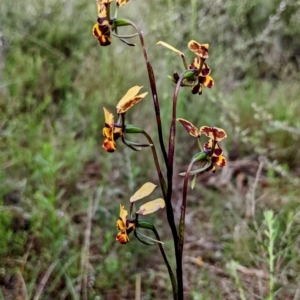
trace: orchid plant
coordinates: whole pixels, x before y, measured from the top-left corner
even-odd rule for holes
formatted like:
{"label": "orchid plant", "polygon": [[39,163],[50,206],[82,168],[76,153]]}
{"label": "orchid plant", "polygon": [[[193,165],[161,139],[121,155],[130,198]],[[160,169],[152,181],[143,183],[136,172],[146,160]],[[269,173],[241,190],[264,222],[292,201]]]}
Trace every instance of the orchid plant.
{"label": "orchid plant", "polygon": [[[131,87],[115,107],[118,118],[116,123],[114,119],[114,114],[104,108],[105,124],[103,130],[104,141],[103,148],[108,152],[113,152],[117,150],[117,140],[121,140],[128,147],[135,151],[139,151],[146,147],[151,149],[161,191],[161,198],[150,201],[142,205],[134,212],[134,206],[136,202],[150,195],[157,185],[147,182],[129,199],[129,212],[120,204],[120,213],[117,223],[118,233],[116,239],[120,244],[126,244],[130,242],[129,235],[133,232],[138,241],[146,245],[157,244],[167,268],[171,282],[174,300],[184,300],[184,294],[182,260],[185,230],[185,216],[190,176],[194,176],[191,182],[191,188],[195,185],[197,175],[207,171],[215,172],[217,167],[226,167],[226,159],[220,146],[219,142],[228,136],[223,129],[212,126],[201,126],[200,130],[190,122],[181,118],[177,118],[177,99],[181,87],[189,87],[193,94],[201,95],[203,86],[209,88],[214,87],[214,79],[210,76],[211,71],[207,63],[209,44],[200,44],[192,39],[188,44],[188,48],[194,53],[195,57],[189,66],[183,53],[165,42],[161,41],[157,43],[174,52],[181,57],[183,64],[183,70],[168,77],[175,85],[172,106],[172,115],[168,140],[168,152],[165,146],[165,138],[162,133],[162,128],[159,102],[154,73],[148,57],[141,30],[130,20],[118,18],[117,14],[120,7],[124,6],[130,0],[97,0],[97,9],[98,15],[97,22],[91,31],[101,46],[109,46],[111,42],[111,35],[117,38],[129,46],[136,46],[127,40],[138,36],[146,65],[151,89],[151,93],[156,119],[158,135],[158,144],[167,172],[163,174],[157,154],[157,145],[153,141],[150,135],[138,126],[126,123],[126,115],[127,111],[146,97],[148,92],[139,93],[142,87],[138,86]],[[177,175],[184,176],[183,183],[180,224],[175,223],[172,200],[173,175],[176,129],[177,120],[191,136],[197,139],[199,150],[191,159],[187,170]],[[165,253],[162,242],[154,225],[142,217],[163,208],[166,208],[166,215],[174,243],[174,252],[176,260],[176,266],[172,267]],[[143,144],[127,140],[127,134],[143,134],[149,143]],[[131,26],[135,28],[137,34],[129,35],[119,35],[118,27]],[[153,232],[155,239],[147,236],[138,231],[139,227]],[[114,1],[115,7],[115,15],[111,18],[111,6]],[[202,145],[201,138],[208,138]],[[192,168],[197,162],[198,169]]]}

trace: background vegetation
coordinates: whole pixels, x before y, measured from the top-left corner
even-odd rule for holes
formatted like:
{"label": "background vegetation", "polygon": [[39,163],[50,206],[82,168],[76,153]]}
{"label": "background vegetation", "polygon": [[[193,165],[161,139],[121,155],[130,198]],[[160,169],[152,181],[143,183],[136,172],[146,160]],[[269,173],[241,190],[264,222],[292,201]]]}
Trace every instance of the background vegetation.
{"label": "background vegetation", "polygon": [[[96,18],[95,1],[30,0],[13,2],[6,0],[0,2],[0,130],[1,146],[0,217],[0,284],[3,297],[26,288],[29,299],[134,299],[141,278],[141,299],[167,299],[170,288],[167,272],[155,246],[147,247],[133,238],[127,246],[118,245],[115,240],[119,203],[127,203],[130,195],[145,181],[156,181],[151,155],[147,149],[135,154],[119,143],[117,151],[113,156],[102,149],[103,106],[113,110],[117,102],[132,85],[143,85],[149,90],[146,72],[140,47],[129,48],[114,38],[111,47],[100,47],[90,33]],[[299,101],[300,1],[257,0],[229,1],[164,0],[148,1],[132,0],[119,11],[122,16],[132,18],[142,30],[157,79],[165,132],[167,135],[173,87],[165,76],[182,68],[179,57],[155,44],[159,39],[169,43],[192,57],[186,46],[190,38],[210,45],[210,65],[215,82],[213,90],[204,89],[203,96],[194,96],[184,89],[180,95],[178,116],[189,120],[198,126],[204,125],[219,126],[226,130],[228,137],[223,145],[230,162],[226,168],[213,175],[207,174],[198,179],[197,189],[190,192],[187,215],[187,234],[184,264],[186,299],[300,299],[300,261],[299,257],[300,217],[299,195],[300,155],[300,106]],[[178,130],[176,173],[184,171],[197,146],[183,130]],[[133,123],[157,136],[150,97],[129,114]],[[165,226],[165,215],[162,211],[155,220],[168,250],[170,234]],[[182,178],[175,178],[178,182],[174,191],[175,216],[178,217]],[[275,289],[270,294],[269,287],[273,280]],[[273,215],[263,213],[269,210],[275,211]]]}

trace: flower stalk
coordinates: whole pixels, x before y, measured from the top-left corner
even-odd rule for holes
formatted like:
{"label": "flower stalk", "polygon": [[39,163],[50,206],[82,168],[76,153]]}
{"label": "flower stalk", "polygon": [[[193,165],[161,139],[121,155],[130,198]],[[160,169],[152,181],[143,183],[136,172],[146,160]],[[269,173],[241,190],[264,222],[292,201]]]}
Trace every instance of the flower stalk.
{"label": "flower stalk", "polygon": [[[118,9],[130,0],[116,0],[116,6],[114,18],[110,18],[110,4],[115,0],[97,0],[98,15],[97,22],[93,28],[93,33],[101,46],[107,46],[111,44],[111,35],[116,37],[129,46],[136,46],[125,39],[138,36],[146,65],[156,120],[159,145],[166,169],[165,175],[160,165],[155,144],[150,135],[140,127],[126,123],[126,115],[128,110],[146,97],[147,93],[138,94],[142,86],[135,86],[129,89],[117,105],[118,121],[114,122],[114,114],[104,108],[105,124],[103,131],[104,139],[103,148],[108,152],[113,152],[117,150],[116,140],[120,139],[128,147],[135,151],[140,151],[147,147],[151,148],[154,163],[160,185],[162,198],[158,198],[145,203],[135,210],[136,203],[152,193],[156,185],[150,182],[146,183],[129,198],[130,208],[129,215],[124,206],[120,205],[120,214],[117,223],[118,233],[116,239],[120,244],[127,244],[130,240],[129,236],[132,232],[139,242],[148,246],[156,242],[168,271],[171,282],[174,300],[184,300],[183,277],[183,270],[182,266],[185,228],[185,218],[188,200],[188,187],[189,177],[194,175],[192,182],[192,190],[196,182],[197,174],[207,171],[215,172],[217,167],[226,167],[226,160],[219,144],[227,135],[223,129],[210,126],[203,126],[199,129],[190,122],[181,118],[177,119],[177,105],[179,92],[181,87],[188,87],[192,94],[202,95],[202,87],[213,88],[214,80],[210,75],[211,71],[205,61],[208,57],[209,44],[200,44],[193,40],[188,43],[188,48],[193,52],[195,56],[192,62],[188,64],[184,53],[162,41],[157,43],[180,55],[184,69],[181,73],[174,72],[169,78],[175,85],[173,96],[168,142],[168,151],[166,151],[163,134],[161,116],[155,76],[146,49],[142,32],[136,24],[129,20],[117,18]],[[185,172],[178,174],[184,176],[180,219],[178,224],[175,223],[173,208],[174,161],[176,141],[176,121],[180,122],[185,129],[192,137],[197,138],[197,143],[200,151],[193,156]],[[157,230],[151,222],[141,218],[166,207],[166,215],[172,236],[176,263],[176,272],[172,269]],[[143,134],[149,143],[133,142],[126,139],[126,134]],[[127,35],[119,35],[118,27],[132,26],[137,33]],[[137,231],[140,228],[147,229],[152,231],[156,239],[149,237]],[[196,162],[200,162],[201,169],[192,170]],[[203,136],[209,139],[202,145],[200,138]]]}

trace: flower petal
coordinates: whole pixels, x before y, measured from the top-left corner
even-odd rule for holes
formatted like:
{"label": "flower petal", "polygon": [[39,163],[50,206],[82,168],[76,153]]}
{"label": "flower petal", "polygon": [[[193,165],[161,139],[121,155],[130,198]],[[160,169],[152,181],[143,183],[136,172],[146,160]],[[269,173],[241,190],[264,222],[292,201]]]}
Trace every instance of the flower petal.
{"label": "flower petal", "polygon": [[179,55],[183,57],[184,57],[184,54],[183,53],[172,46],[162,41],[157,42],[157,45],[161,45],[173,51]]}
{"label": "flower petal", "polygon": [[123,231],[127,230],[126,229],[125,225],[121,219],[117,220],[117,221],[116,225],[118,229],[118,230]]}
{"label": "flower petal", "polygon": [[189,69],[194,69],[198,70],[200,68],[200,64],[201,60],[199,56],[196,56],[193,61],[189,66]]}
{"label": "flower petal", "polygon": [[126,232],[127,231],[122,231],[118,233],[116,237],[116,239],[119,243],[123,244],[127,244],[130,240]]}
{"label": "flower petal", "polygon": [[111,153],[112,152],[116,151],[116,145],[115,141],[107,139],[105,139],[102,146],[106,151]]}
{"label": "flower petal", "polygon": [[216,141],[220,141],[227,137],[227,135],[225,131],[221,128],[205,126],[202,126],[200,129],[200,133],[207,136],[212,139]]}
{"label": "flower petal", "polygon": [[107,46],[111,44],[110,27],[109,25],[101,25],[98,23],[96,23],[93,27],[92,31],[93,35],[97,38],[100,45],[103,46]]}
{"label": "flower petal", "polygon": [[[213,139],[209,139],[208,141],[204,143],[203,148],[205,151],[210,152],[212,149],[213,143]],[[218,144],[216,141],[215,150],[214,148],[214,153],[211,155],[216,156],[221,156],[223,154],[223,150],[222,149]]]}
{"label": "flower petal", "polygon": [[196,137],[200,136],[200,133],[198,129],[190,122],[186,120],[181,118],[177,118],[177,122],[178,120],[183,126],[189,134],[195,137]]}
{"label": "flower petal", "polygon": [[156,185],[150,182],[147,182],[137,191],[135,193],[130,199],[130,201],[131,203],[141,199],[151,194],[155,188],[156,186]]}
{"label": "flower petal", "polygon": [[202,93],[202,86],[199,82],[198,84],[192,87],[191,90],[192,94],[197,94],[197,92],[200,96]]}
{"label": "flower petal", "polygon": [[116,1],[117,5],[118,6],[120,7],[126,4],[129,0],[118,0]]}
{"label": "flower petal", "polygon": [[212,88],[214,85],[214,81],[212,77],[210,76],[199,76],[199,82],[205,86],[209,88]]}
{"label": "flower petal", "polygon": [[160,209],[165,207],[165,203],[164,199],[160,198],[153,200],[148,202],[141,206],[139,210],[135,213],[142,215],[146,215],[154,212]]}
{"label": "flower petal", "polygon": [[114,127],[114,115],[104,107],[103,106],[105,121],[105,125],[108,127],[113,129]]}
{"label": "flower petal", "polygon": [[204,63],[201,71],[199,75],[202,76],[207,76],[209,75],[211,71],[209,67],[206,63]]}
{"label": "flower petal", "polygon": [[130,88],[117,105],[117,113],[119,114],[124,113],[130,108],[136,104],[144,98],[148,93],[148,92],[142,93],[144,94],[137,95],[140,90],[143,86],[139,87],[140,86],[135,86],[131,88]]}
{"label": "flower petal", "polygon": [[96,1],[98,6],[98,4],[108,4],[112,2],[113,1],[115,0],[98,0]]}
{"label": "flower petal", "polygon": [[207,57],[208,59],[208,52],[209,44],[202,44],[202,45],[195,41],[196,40],[191,40],[188,44],[189,49],[194,53],[201,58],[205,60]]}
{"label": "flower petal", "polygon": [[128,214],[128,213],[124,206],[120,205],[120,211],[119,218],[123,223],[123,224],[126,229],[126,221]]}
{"label": "flower petal", "polygon": [[214,156],[212,157],[212,161],[214,165],[217,165],[223,168],[224,167],[226,166],[227,162],[225,157],[221,155],[222,156]]}

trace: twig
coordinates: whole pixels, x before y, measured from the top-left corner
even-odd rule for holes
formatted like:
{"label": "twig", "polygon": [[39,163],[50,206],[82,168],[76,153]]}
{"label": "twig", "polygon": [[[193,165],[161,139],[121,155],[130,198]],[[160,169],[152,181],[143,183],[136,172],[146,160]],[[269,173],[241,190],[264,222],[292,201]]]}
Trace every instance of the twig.
{"label": "twig", "polygon": [[38,300],[40,297],[47,282],[49,278],[57,264],[57,262],[53,262],[48,269],[41,281],[37,289],[37,291],[33,299],[34,300]]}
{"label": "twig", "polygon": [[81,258],[81,268],[82,280],[79,289],[79,294],[82,289],[82,299],[84,300],[88,300],[88,280],[87,273],[89,262],[89,250],[90,246],[91,228],[93,213],[94,209],[93,202],[93,198],[91,194],[89,197],[89,203],[87,211],[87,224],[84,236],[85,236],[83,248]]}
{"label": "twig", "polygon": [[141,298],[141,274],[137,274],[136,276],[135,287],[135,300],[140,300]]}

